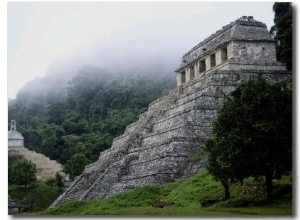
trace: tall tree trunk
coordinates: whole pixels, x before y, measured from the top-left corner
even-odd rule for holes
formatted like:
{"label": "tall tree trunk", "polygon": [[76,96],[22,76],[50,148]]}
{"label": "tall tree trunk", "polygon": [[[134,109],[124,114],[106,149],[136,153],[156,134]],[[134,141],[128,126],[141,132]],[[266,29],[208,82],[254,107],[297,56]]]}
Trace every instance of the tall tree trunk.
{"label": "tall tree trunk", "polygon": [[229,185],[228,180],[222,180],[221,182],[224,188],[225,194],[224,193],[225,200],[229,199],[230,197]]}
{"label": "tall tree trunk", "polygon": [[267,195],[267,199],[270,200],[273,198],[272,180],[272,171],[270,170],[268,170],[265,175],[265,180],[266,178],[265,182]]}

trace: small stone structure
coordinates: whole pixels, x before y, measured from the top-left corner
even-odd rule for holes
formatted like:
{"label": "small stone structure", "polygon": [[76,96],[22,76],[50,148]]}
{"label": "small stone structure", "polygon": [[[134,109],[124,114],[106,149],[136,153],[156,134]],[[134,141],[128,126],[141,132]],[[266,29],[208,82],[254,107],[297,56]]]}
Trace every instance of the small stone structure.
{"label": "small stone structure", "polygon": [[265,24],[254,20],[251,16],[243,16],[220,30],[194,47],[183,55],[183,60],[177,71],[177,87],[167,95],[149,104],[148,111],[140,115],[139,120],[127,126],[124,134],[114,139],[111,148],[101,152],[97,162],[87,165],[83,173],[75,179],[71,186],[49,207],[51,208],[71,200],[81,200],[102,199],[117,193],[140,186],[148,184],[161,184],[198,173],[205,166],[205,159],[195,162],[188,162],[187,158],[200,147],[204,140],[211,135],[211,122],[216,116],[218,111],[231,93],[239,85],[247,81],[254,76],[260,74],[269,82],[273,83],[284,80],[291,81],[292,77],[291,71],[286,71],[285,65],[276,61],[274,41],[270,37]]}
{"label": "small stone structure", "polygon": [[43,154],[37,153],[35,151],[31,151],[24,147],[24,139],[21,133],[19,133],[16,129],[16,121],[12,119],[11,124],[11,129],[8,133],[8,153],[11,155],[20,155],[24,156],[24,158],[30,161],[34,164],[36,164],[37,173],[36,174],[37,179],[42,180],[47,180],[55,177],[56,172],[59,172],[62,176],[66,175],[62,172],[63,168],[62,165],[58,163],[54,160],[51,160]]}
{"label": "small stone structure", "polygon": [[23,210],[22,209],[21,205],[16,202],[8,195],[8,214],[10,215],[14,213],[19,213]]}
{"label": "small stone structure", "polygon": [[10,149],[14,149],[23,148],[24,146],[24,138],[21,133],[19,133],[16,129],[16,122],[17,121],[13,120],[11,122],[11,129],[12,130],[8,131],[8,148]]}

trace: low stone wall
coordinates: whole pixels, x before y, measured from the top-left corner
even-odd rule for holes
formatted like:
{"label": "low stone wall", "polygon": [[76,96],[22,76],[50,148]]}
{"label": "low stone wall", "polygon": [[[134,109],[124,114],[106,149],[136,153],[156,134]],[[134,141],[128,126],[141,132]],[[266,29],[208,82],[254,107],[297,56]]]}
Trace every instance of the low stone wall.
{"label": "low stone wall", "polygon": [[8,195],[8,213],[9,215],[13,215],[15,213],[21,213],[22,209],[21,205],[16,202]]}

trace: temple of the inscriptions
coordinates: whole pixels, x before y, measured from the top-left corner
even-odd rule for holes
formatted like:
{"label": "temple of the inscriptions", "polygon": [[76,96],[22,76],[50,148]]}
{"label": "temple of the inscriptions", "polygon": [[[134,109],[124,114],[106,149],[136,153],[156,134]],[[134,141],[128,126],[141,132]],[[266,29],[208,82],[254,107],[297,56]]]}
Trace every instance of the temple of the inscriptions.
{"label": "temple of the inscriptions", "polygon": [[177,87],[199,76],[210,72],[216,70],[286,70],[285,64],[276,61],[276,52],[274,40],[271,38],[266,26],[264,23],[257,21],[251,16],[242,16],[242,17],[225,26],[195,46],[183,55],[181,64],[175,71],[177,74]]}
{"label": "temple of the inscriptions", "polygon": [[189,161],[190,156],[199,149],[204,141],[211,135],[211,123],[217,115],[218,111],[237,86],[248,81],[251,77],[262,74],[270,84],[280,81],[292,82],[292,72],[286,70],[285,64],[276,61],[275,41],[271,38],[265,24],[256,20],[251,16],[242,16],[205,39],[183,55],[181,64],[175,71],[177,75],[177,87],[166,95],[150,103],[147,111],[141,115],[137,121],[127,126],[124,134],[114,138],[111,148],[101,152],[97,162],[87,165],[83,173],[76,178],[69,188],[63,192],[49,208],[52,208],[72,200],[86,200],[103,199],[120,192],[140,186],[151,184],[161,184],[196,174],[205,166],[205,158],[201,158],[197,161]]}

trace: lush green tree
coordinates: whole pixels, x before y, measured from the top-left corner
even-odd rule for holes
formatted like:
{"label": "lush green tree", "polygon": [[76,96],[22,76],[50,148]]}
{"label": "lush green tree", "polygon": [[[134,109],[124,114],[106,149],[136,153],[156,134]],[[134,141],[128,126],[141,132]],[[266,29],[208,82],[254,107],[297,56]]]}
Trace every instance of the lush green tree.
{"label": "lush green tree", "polygon": [[25,158],[21,155],[13,155],[9,154],[8,157],[8,182],[9,186],[11,184],[13,184],[14,178],[13,180],[12,171],[12,166],[18,161],[23,159]]}
{"label": "lush green tree", "polygon": [[[92,133],[85,134],[81,136],[81,140],[84,144],[86,151],[85,149],[85,154],[87,158],[88,158],[94,162],[98,160],[99,156],[99,152],[104,151],[104,150],[109,148],[111,145],[113,138],[112,134],[111,133],[107,133],[99,135],[99,133],[91,132]],[[80,142],[78,145],[80,146]]]}
{"label": "lush green tree", "polygon": [[261,75],[241,85],[234,91],[229,99],[219,111],[217,117],[212,124],[213,135],[205,142],[203,149],[207,154],[208,158],[207,169],[223,184],[225,191],[228,190],[227,183],[230,180],[237,180],[242,182],[245,177],[252,176],[257,177],[264,176],[268,199],[272,199],[272,182],[273,178],[280,178],[282,174],[292,169],[292,92],[287,83],[283,82],[272,84],[267,83]]}
{"label": "lush green tree", "polygon": [[82,117],[88,117],[89,108],[95,95],[99,90],[107,78],[105,72],[101,72],[97,69],[89,67],[81,69],[78,73],[73,79],[68,82],[67,93],[67,101],[70,107],[78,112]]}
{"label": "lush green tree", "polygon": [[51,177],[53,178],[48,179],[45,181],[46,185],[53,187],[56,185],[55,178]]}
{"label": "lush green tree", "polygon": [[27,187],[27,185],[35,182],[36,180],[36,175],[35,177],[36,171],[36,165],[32,163],[32,162],[25,159],[21,159],[14,163],[12,166],[10,175],[12,176],[8,177],[12,180],[12,183],[19,185],[24,185],[26,189]]}
{"label": "lush green tree", "polygon": [[62,124],[64,118],[64,114],[66,110],[66,106],[64,102],[55,102],[48,106],[47,106],[46,110],[46,114],[48,117],[47,123],[53,123],[57,125],[61,125],[61,122]]}
{"label": "lush green tree", "polygon": [[39,200],[39,198],[34,193],[30,193],[22,199],[21,203],[24,211],[33,211],[35,207]]}
{"label": "lush green tree", "polygon": [[23,132],[22,130],[21,132],[24,138],[24,146],[26,146],[26,148],[33,150],[39,153],[41,153],[41,137],[39,131],[39,129],[34,129],[31,127],[27,127],[29,128],[25,128]]}
{"label": "lush green tree", "polygon": [[79,153],[74,155],[73,155],[66,163],[64,166],[64,172],[68,174],[70,174],[70,178],[73,179],[77,176],[81,174],[83,171],[86,165],[91,163],[91,159],[90,161],[84,154]]}
{"label": "lush green tree", "polygon": [[46,124],[42,127],[44,128],[40,128],[40,136],[41,140],[40,147],[43,154],[44,154],[51,159],[55,159],[59,157],[58,155],[59,155],[58,147],[62,141],[62,137],[65,133],[64,129],[62,127],[52,124]]}
{"label": "lush green tree", "polygon": [[292,10],[292,3],[290,2],[275,2],[273,6],[273,10],[275,14],[274,23],[275,25],[271,27],[270,31],[271,35],[275,38],[276,44],[277,60],[287,64],[286,65],[288,70],[292,70],[292,37],[293,33]]}
{"label": "lush green tree", "polygon": [[224,199],[230,199],[229,183],[230,179],[232,179],[233,174],[230,172],[232,172],[232,168],[230,165],[230,161],[228,161],[228,156],[224,151],[225,147],[222,147],[222,141],[224,144],[225,140],[226,139],[220,139],[214,136],[212,136],[206,140],[205,145],[203,145],[203,149],[205,153],[208,158],[208,163],[207,161],[206,167],[210,173],[214,176],[215,180],[221,182],[221,183],[224,188]]}

